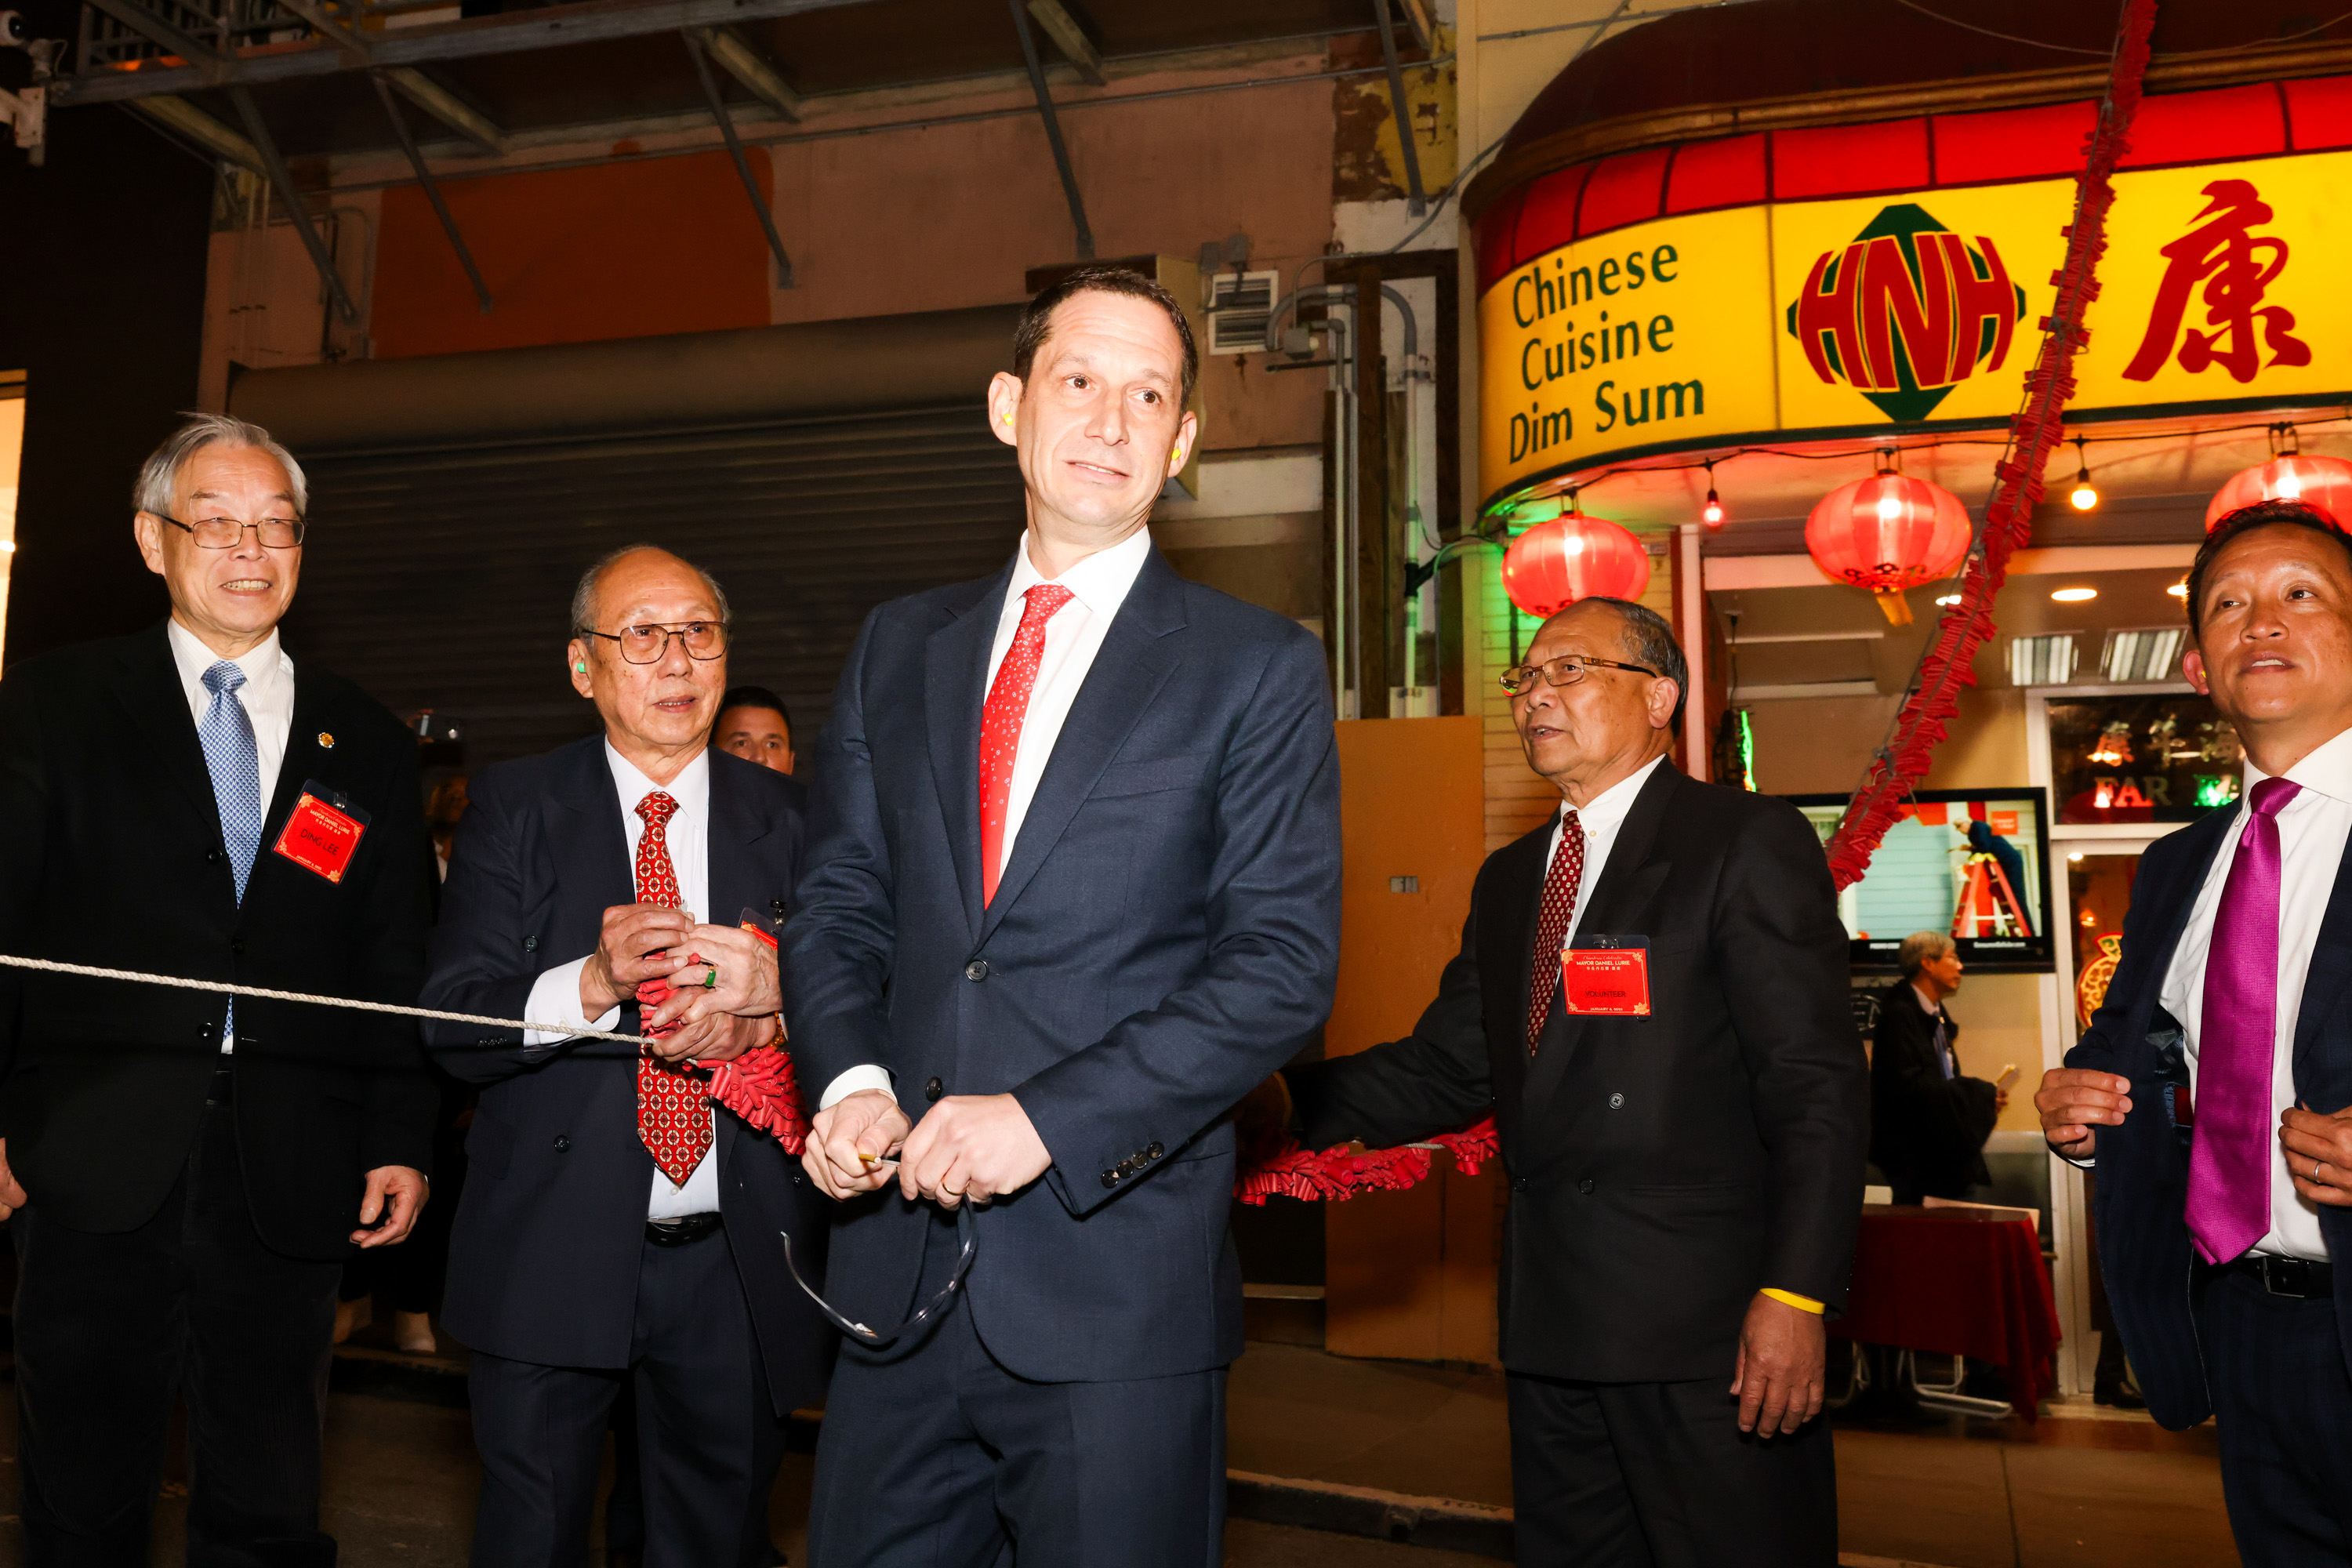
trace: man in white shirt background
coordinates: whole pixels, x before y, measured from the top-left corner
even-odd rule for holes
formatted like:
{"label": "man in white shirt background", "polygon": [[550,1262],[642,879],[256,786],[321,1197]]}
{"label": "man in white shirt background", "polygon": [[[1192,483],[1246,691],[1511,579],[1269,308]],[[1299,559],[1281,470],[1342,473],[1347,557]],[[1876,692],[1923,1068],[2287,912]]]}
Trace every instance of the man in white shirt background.
{"label": "man in white shirt background", "polygon": [[2352,888],[2345,854],[2352,828],[2352,542],[2326,516],[2299,503],[2271,501],[2224,517],[2201,546],[2187,583],[2192,643],[2183,673],[2235,729],[2247,756],[2242,803],[2159,840],[2146,852],[2135,883],[2119,968],[2087,1033],[2035,1097],[2047,1139],[2059,1155],[2096,1169],[2096,1229],[2106,1296],[2152,1415],[2168,1428],[2217,1417],[2225,1494],[2241,1556],[2251,1566],[2352,1563],[2352,1391],[2344,1264],[2352,1256]]}

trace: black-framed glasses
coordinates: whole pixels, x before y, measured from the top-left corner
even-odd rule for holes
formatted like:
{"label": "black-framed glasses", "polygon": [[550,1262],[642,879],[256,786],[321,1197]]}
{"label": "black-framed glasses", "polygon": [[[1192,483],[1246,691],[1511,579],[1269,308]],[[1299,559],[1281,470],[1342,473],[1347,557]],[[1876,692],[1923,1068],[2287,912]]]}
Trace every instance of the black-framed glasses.
{"label": "black-framed glasses", "polygon": [[249,522],[224,516],[209,518],[190,524],[159,511],[153,515],[190,534],[197,547],[214,550],[234,549],[240,543],[247,528],[254,530],[261,546],[268,549],[288,549],[300,545],[306,533],[306,522],[300,518],[269,518]]}
{"label": "black-framed glasses", "polygon": [[788,1232],[781,1232],[788,1267],[795,1281],[823,1314],[836,1329],[863,1344],[884,1347],[945,1314],[957,1297],[974,1260],[976,1245],[970,1201],[958,1205],[955,1223],[961,1249],[947,1285],[914,1314],[887,1332],[879,1332],[842,1314],[825,1300],[802,1275],[793,1258],[792,1237]]}
{"label": "black-framed glasses", "polygon": [[614,641],[625,662],[644,665],[656,663],[665,657],[670,639],[676,637],[692,659],[709,661],[724,656],[729,639],[726,624],[716,621],[691,621],[672,626],[644,624],[624,626],[619,633],[605,633],[588,627],[578,628],[578,635]]}
{"label": "black-framed glasses", "polygon": [[1549,685],[1558,687],[1574,684],[1585,679],[1589,667],[1601,667],[1625,670],[1657,679],[1659,672],[1639,665],[1581,655],[1569,655],[1546,661],[1539,665],[1523,664],[1506,668],[1498,677],[1499,683],[1512,695],[1519,695],[1532,689],[1539,673]]}

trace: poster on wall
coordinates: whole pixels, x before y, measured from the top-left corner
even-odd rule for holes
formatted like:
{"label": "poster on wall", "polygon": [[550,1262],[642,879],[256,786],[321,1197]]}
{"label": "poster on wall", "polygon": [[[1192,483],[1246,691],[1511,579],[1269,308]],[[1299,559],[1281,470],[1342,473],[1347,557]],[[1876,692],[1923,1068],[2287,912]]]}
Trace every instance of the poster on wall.
{"label": "poster on wall", "polygon": [[[1875,854],[1864,877],[1840,894],[1840,917],[1849,934],[1851,962],[1856,973],[1895,973],[1901,942],[1916,931],[1938,931],[1952,937],[1966,965],[1987,972],[2048,973],[2053,969],[2046,806],[2041,789],[2019,788],[1916,792]],[[1826,844],[1848,805],[1848,796],[1822,795],[1790,796]]]}

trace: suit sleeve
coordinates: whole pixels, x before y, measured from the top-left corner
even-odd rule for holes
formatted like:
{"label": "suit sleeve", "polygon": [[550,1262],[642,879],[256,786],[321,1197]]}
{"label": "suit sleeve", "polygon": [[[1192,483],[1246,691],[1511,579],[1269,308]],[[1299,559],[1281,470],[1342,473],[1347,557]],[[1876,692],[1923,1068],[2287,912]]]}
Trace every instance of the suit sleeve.
{"label": "suit sleeve", "polygon": [[[0,835],[0,952],[27,953],[29,928],[38,908],[48,841],[49,795],[46,743],[29,679],[22,674],[0,683],[0,820],[15,825],[15,830]],[[21,1016],[22,990],[21,971],[0,971],[0,1082],[5,1080],[13,1066]]]}
{"label": "suit sleeve", "polygon": [[1101,1039],[1035,1074],[1013,1091],[1055,1160],[1048,1177],[1073,1214],[1087,1215],[1137,1176],[1210,1125],[1306,1045],[1328,1016],[1337,980],[1340,858],[1338,769],[1324,660],[1318,645],[1301,633],[1278,640],[1226,748],[1214,811],[1214,843],[1207,879],[1207,957],[1192,979],[1151,1010],[1124,1019]]}
{"label": "suit sleeve", "polygon": [[[384,834],[382,858],[376,862],[356,966],[359,996],[371,1000],[412,1005],[423,984],[432,857],[423,821],[416,752],[405,741],[395,747],[386,798],[396,805],[381,812],[374,827]],[[400,1164],[430,1173],[439,1096],[424,1058],[415,1019],[372,1016],[357,1026],[374,1037],[370,1058],[377,1064],[366,1076],[362,1154],[363,1170]]]}
{"label": "suit sleeve", "polygon": [[1792,807],[1765,810],[1731,839],[1714,918],[1711,946],[1751,1080],[1755,1121],[1769,1159],[1771,1215],[1760,1283],[1843,1309],[1858,1230],[1868,1126],[1868,1077],[1847,994],[1848,946],[1825,858],[1812,829]]}

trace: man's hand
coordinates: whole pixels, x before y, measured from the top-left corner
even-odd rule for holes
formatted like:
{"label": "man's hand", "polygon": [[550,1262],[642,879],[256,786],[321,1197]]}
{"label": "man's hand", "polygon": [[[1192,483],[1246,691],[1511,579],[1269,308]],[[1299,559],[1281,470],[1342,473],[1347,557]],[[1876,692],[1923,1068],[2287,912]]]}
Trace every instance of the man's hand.
{"label": "man's hand", "polygon": [[27,1195],[14,1175],[6,1161],[5,1139],[0,1139],[0,1220],[5,1220],[27,1205]]}
{"label": "man's hand", "polygon": [[1824,1318],[1759,1293],[1752,1300],[1743,1326],[1734,1379],[1728,1391],[1739,1399],[1738,1426],[1743,1432],[1757,1432],[1767,1437],[1779,1434],[1793,1434],[1822,1410],[1825,1394],[1826,1334]]}
{"label": "man's hand", "polygon": [[950,1210],[967,1199],[980,1205],[1017,1190],[1040,1177],[1052,1165],[1052,1157],[1016,1098],[1009,1094],[950,1097],[933,1104],[906,1140],[898,1173],[900,1189],[905,1197],[929,1199]]}
{"label": "man's hand", "polygon": [[775,1037],[777,1021],[772,1016],[751,1017],[721,1013],[693,1021],[646,1048],[646,1053],[664,1062],[675,1064],[691,1060],[709,1065],[731,1060]]}
{"label": "man's hand", "polygon": [[583,966],[580,984],[581,1016],[591,1020],[633,998],[638,984],[648,979],[667,977],[677,966],[664,952],[696,930],[690,914],[660,905],[633,904],[608,908],[604,912],[598,947]]}
{"label": "man's hand", "polygon": [[881,1189],[898,1173],[875,1163],[899,1151],[912,1128],[908,1116],[888,1093],[868,1089],[847,1096],[832,1107],[814,1112],[802,1158],[805,1171],[824,1194],[837,1200]]}
{"label": "man's hand", "polygon": [[2283,1111],[2279,1135],[2296,1192],[2316,1203],[2332,1206],[2352,1206],[2352,1106],[2328,1116],[2298,1107]]}
{"label": "man's hand", "polygon": [[[738,927],[701,925],[676,942],[660,964],[667,965],[667,976],[678,992],[655,1020],[665,1024],[672,1017],[721,1013],[772,1016],[782,1010],[777,950],[759,937]],[[719,977],[717,985],[705,989],[704,979],[715,971]]]}
{"label": "man's hand", "polygon": [[[360,1228],[352,1233],[351,1239],[363,1249],[397,1244],[406,1240],[428,1195],[428,1181],[420,1171],[402,1166],[383,1166],[369,1171],[359,1214]],[[388,1210],[388,1216],[380,1226],[376,1222]]]}
{"label": "man's hand", "polygon": [[2010,1102],[2010,1090],[2005,1085],[1996,1084],[1996,1112],[2005,1111]]}
{"label": "man's hand", "polygon": [[2047,1142],[2061,1155],[2076,1159],[2090,1158],[2095,1152],[2095,1128],[2099,1125],[2120,1125],[2132,1106],[2128,1079],[2098,1070],[2060,1068],[2047,1070],[2034,1101]]}

